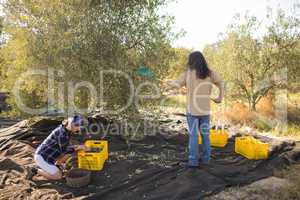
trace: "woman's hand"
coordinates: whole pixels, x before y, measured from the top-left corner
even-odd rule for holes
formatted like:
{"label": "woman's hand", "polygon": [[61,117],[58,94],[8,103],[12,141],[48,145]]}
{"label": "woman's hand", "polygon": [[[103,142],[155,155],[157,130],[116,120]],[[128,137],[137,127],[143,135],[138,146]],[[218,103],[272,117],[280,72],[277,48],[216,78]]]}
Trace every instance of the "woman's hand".
{"label": "woman's hand", "polygon": [[211,100],[218,104],[222,102],[224,96],[225,90],[225,85],[224,81],[221,81],[217,83],[216,86],[218,87],[219,91],[219,93],[218,98],[211,98]]}

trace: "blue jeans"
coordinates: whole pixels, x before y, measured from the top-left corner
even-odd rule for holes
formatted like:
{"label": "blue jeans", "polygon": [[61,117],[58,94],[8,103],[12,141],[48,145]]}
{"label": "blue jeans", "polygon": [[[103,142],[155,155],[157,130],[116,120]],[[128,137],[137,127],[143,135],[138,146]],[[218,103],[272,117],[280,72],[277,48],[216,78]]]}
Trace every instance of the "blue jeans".
{"label": "blue jeans", "polygon": [[187,113],[187,120],[189,132],[189,158],[188,165],[193,166],[198,166],[199,164],[199,152],[198,147],[199,149],[198,139],[199,133],[199,129],[201,130],[202,144],[203,154],[203,158],[202,160],[204,164],[208,164],[210,160],[211,151],[209,135],[210,127],[210,117],[209,115],[201,116],[194,116],[189,113]]}

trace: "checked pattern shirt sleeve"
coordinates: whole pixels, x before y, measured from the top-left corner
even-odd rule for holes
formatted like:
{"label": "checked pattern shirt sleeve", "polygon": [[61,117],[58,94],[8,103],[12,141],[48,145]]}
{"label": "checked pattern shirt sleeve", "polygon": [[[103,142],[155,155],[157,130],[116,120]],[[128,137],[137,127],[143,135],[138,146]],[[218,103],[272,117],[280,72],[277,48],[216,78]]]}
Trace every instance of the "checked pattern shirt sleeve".
{"label": "checked pattern shirt sleeve", "polygon": [[61,125],[54,130],[53,130],[51,134],[47,137],[37,149],[36,153],[40,155],[48,162],[52,164],[57,160],[59,156],[63,154],[72,153],[76,150],[70,145],[70,137],[68,131]]}
{"label": "checked pattern shirt sleeve", "polygon": [[69,134],[65,132],[64,130],[62,134],[61,132],[58,136],[58,144],[61,152],[64,153],[73,153],[75,151],[73,147],[70,144],[70,139],[68,135]]}

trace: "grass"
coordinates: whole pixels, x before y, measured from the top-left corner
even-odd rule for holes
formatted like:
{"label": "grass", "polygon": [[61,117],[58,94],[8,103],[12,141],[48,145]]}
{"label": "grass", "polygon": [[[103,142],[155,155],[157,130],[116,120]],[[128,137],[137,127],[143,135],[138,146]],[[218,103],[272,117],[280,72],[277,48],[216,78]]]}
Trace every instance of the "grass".
{"label": "grass", "polygon": [[182,108],[186,108],[186,96],[184,95],[175,95],[177,96],[173,95],[175,96],[170,96],[165,99],[163,106],[169,107]]}
{"label": "grass", "polygon": [[[257,112],[251,112],[245,104],[238,102],[230,102],[230,108],[226,111],[226,116],[232,124],[239,124],[249,126],[254,128],[262,132],[267,132],[274,135],[279,136],[285,136],[297,139],[300,139],[300,93],[294,93],[292,94],[288,94],[288,102],[287,117],[287,124],[283,124],[281,128],[278,125],[278,119],[276,119],[275,111],[275,107],[274,107],[272,98],[268,97],[262,98],[262,100],[258,103],[257,108]],[[286,126],[286,128],[283,127]]]}
{"label": "grass", "polygon": [[172,95],[167,97],[163,100],[158,108],[160,110],[162,110],[166,112],[175,113],[175,112],[184,113],[186,112],[186,96],[184,95]]}
{"label": "grass", "polygon": [[277,134],[281,136],[286,136],[293,137],[299,139],[300,139],[300,93],[289,93],[288,96],[288,108],[287,113],[288,125],[287,130],[286,132],[278,133]]}

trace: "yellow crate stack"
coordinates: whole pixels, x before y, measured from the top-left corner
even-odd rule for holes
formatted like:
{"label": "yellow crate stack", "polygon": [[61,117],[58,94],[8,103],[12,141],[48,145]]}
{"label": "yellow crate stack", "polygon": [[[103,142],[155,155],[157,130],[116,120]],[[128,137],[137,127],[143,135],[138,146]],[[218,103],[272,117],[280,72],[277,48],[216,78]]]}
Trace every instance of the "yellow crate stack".
{"label": "yellow crate stack", "polygon": [[96,152],[86,152],[82,150],[78,151],[77,155],[78,157],[78,168],[92,170],[102,170],[103,167],[105,162],[108,158],[108,142],[104,140],[89,140],[85,142],[84,145],[90,148],[97,148],[100,150]]}
{"label": "yellow crate stack", "polygon": [[267,143],[262,142],[256,139],[252,136],[241,136],[243,137],[239,137],[235,138],[235,152],[242,155],[248,159],[253,160],[263,159],[267,159],[269,155],[269,144]]}

